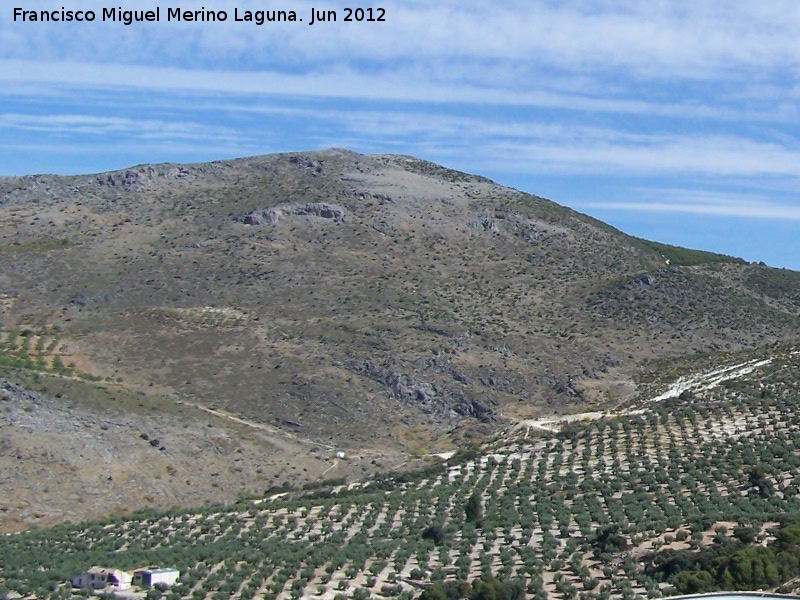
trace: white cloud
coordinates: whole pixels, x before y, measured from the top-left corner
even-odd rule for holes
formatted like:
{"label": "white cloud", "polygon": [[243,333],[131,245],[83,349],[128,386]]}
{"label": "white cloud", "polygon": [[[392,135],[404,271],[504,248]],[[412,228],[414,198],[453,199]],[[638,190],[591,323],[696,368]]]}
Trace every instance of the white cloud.
{"label": "white cloud", "polygon": [[678,213],[713,216],[752,218],[778,220],[800,220],[800,207],[778,204],[762,204],[744,205],[736,203],[728,205],[684,203],[679,201],[673,202],[612,202],[584,203],[577,205],[586,209],[602,209],[632,212]]}
{"label": "white cloud", "polygon": [[621,201],[581,202],[575,205],[587,210],[599,209],[628,212],[691,214],[708,216],[750,218],[773,220],[786,220],[795,221],[800,220],[800,206],[776,201],[767,194],[720,191],[701,189],[673,188],[638,188],[631,190],[640,199]]}
{"label": "white cloud", "polygon": [[42,95],[50,93],[56,95],[114,89],[121,90],[129,89],[154,93],[190,93],[224,97],[296,97],[393,102],[415,102],[437,104],[481,104],[499,107],[520,107],[685,119],[710,119],[729,121],[745,119],[760,122],[793,121],[796,115],[793,105],[780,112],[768,107],[756,110],[746,107],[691,101],[648,101],[630,97],[608,97],[598,93],[590,94],[539,89],[511,88],[450,80],[401,68],[377,76],[348,68],[343,68],[317,73],[294,74],[271,71],[222,71],[72,62],[48,62],[8,59],[0,59],[0,82],[18,96],[21,85]]}
{"label": "white cloud", "polygon": [[[160,95],[182,93],[233,98],[259,96],[455,105],[468,104],[590,113],[594,115],[629,115],[667,119],[795,123],[798,114],[800,58],[800,20],[795,5],[784,1],[760,5],[742,0],[718,5],[685,2],[512,2],[501,5],[482,1],[401,2],[388,1],[386,23],[270,24],[259,27],[228,22],[215,24],[159,23],[132,25],[101,23],[73,26],[0,22],[0,84],[12,95],[28,88],[41,96],[105,90],[138,90]],[[101,9],[99,0],[74,0],[69,7]],[[290,5],[304,16],[317,2],[298,0]],[[252,9],[266,8],[256,0],[239,0],[235,6]],[[134,0],[125,7],[153,8],[159,1]],[[61,1],[41,0],[41,7],[61,9]],[[204,1],[186,0],[183,8],[200,8]],[[340,0],[332,0],[323,7],[341,9]]]}
{"label": "white cloud", "polygon": [[690,175],[695,174],[719,176],[783,176],[800,177],[800,149],[733,136],[664,134],[645,136],[645,141],[587,138],[565,143],[560,140],[535,140],[530,143],[507,141],[498,141],[492,145],[491,154],[494,158],[492,168],[507,171],[516,171],[524,168],[531,172],[568,173],[612,173],[617,176],[628,174],[647,175]]}
{"label": "white cloud", "polygon": [[[503,3],[443,1],[437,3],[387,0],[386,23],[288,24],[268,24],[261,27],[231,22],[211,24],[155,23],[126,26],[113,23],[97,23],[75,26],[12,23],[7,17],[0,24],[0,55],[22,59],[53,59],[61,55],[77,63],[106,55],[117,64],[219,69],[221,65],[239,64],[240,70],[264,70],[275,63],[275,50],[283,67],[308,71],[315,64],[325,68],[367,62],[379,73],[384,63],[403,62],[426,70],[434,66],[458,64],[490,70],[500,63],[520,64],[531,74],[546,74],[547,69],[578,74],[625,73],[643,82],[671,78],[743,80],[754,74],[793,71],[800,63],[800,21],[796,4],[782,1],[759,4],[743,0],[714,4],[682,1],[660,2],[511,2]],[[339,0],[324,3],[297,0],[290,5],[307,21],[311,6],[337,9],[341,18],[344,4]],[[102,9],[103,3],[96,0],[73,0],[70,7]],[[258,0],[239,0],[235,5],[245,9],[264,9]],[[39,0],[37,8],[60,8],[64,4],[56,0]],[[137,1],[126,4],[134,8],[152,8],[160,3]],[[195,9],[208,3],[187,0],[181,6]],[[225,6],[232,15],[233,5]]]}
{"label": "white cloud", "polygon": [[182,121],[143,120],[117,117],[106,117],[78,114],[37,115],[16,113],[0,113],[0,129],[4,128],[52,134],[86,135],[97,136],[118,136],[123,134],[143,139],[163,139],[184,140],[201,139],[234,142],[244,140],[242,136],[232,129],[194,122]]}

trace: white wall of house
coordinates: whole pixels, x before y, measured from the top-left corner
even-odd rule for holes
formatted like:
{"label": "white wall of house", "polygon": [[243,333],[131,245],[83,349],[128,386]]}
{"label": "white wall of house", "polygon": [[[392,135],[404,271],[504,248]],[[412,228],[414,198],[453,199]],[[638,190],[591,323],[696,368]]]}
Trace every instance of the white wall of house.
{"label": "white wall of house", "polygon": [[131,588],[131,575],[118,569],[110,570],[94,568],[78,576],[72,578],[72,586],[80,588],[102,589],[111,586],[119,590],[125,590]]}
{"label": "white wall of house", "polygon": [[160,570],[152,573],[151,581],[153,586],[160,583],[170,586],[174,584],[177,580],[179,576],[179,571],[172,569],[170,570]]}
{"label": "white wall of house", "polygon": [[142,569],[135,572],[133,580],[134,585],[147,587],[149,580],[149,586],[154,586],[158,584],[162,584],[168,586],[172,586],[177,580],[180,574],[177,569],[167,568],[155,568],[151,569]]}

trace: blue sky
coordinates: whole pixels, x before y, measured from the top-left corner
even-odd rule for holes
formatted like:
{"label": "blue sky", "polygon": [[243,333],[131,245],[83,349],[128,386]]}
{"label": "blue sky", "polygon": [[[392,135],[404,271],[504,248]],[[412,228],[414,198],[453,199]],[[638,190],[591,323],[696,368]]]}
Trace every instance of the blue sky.
{"label": "blue sky", "polygon": [[[0,175],[97,172],[148,162],[186,162],[337,146],[364,152],[409,154],[482,175],[594,215],[633,235],[730,254],[800,271],[800,5],[794,2],[615,1],[505,2],[502,7],[481,0],[424,2],[413,0],[361,3],[385,9],[385,23],[342,22],[347,4],[337,0],[292,1],[234,0],[104,2],[100,0],[8,0],[0,9]],[[14,4],[30,9],[96,10],[95,23],[14,23]],[[162,22],[127,25],[99,21],[102,8],[161,9]],[[294,9],[303,23],[267,23],[262,26],[232,21],[235,10]],[[225,23],[166,23],[165,10],[174,8],[227,10],[229,17]],[[338,11],[338,22],[307,25],[312,8]]]}

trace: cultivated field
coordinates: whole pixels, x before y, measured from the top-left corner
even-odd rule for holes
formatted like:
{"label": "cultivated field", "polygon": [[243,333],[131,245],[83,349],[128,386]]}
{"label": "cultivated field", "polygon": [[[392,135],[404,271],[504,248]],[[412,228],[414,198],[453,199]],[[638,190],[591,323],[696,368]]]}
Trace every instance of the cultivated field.
{"label": "cultivated field", "polygon": [[147,564],[178,566],[183,574],[179,584],[166,593],[170,599],[408,597],[437,581],[474,579],[490,573],[501,579],[522,581],[528,596],[543,599],[660,597],[678,592],[673,581],[654,568],[652,552],[720,545],[745,529],[752,532],[754,545],[767,544],[778,521],[800,513],[800,355],[775,350],[771,361],[752,358],[753,371],[731,372],[739,377],[650,402],[641,397],[636,413],[623,416],[598,415],[593,421],[568,423],[557,433],[531,427],[512,427],[487,446],[464,451],[419,473],[381,477],[362,484],[336,485],[186,512],[140,512],[136,516],[7,536],[0,541],[0,587],[28,597],[70,597],[66,579],[94,564],[130,569]]}

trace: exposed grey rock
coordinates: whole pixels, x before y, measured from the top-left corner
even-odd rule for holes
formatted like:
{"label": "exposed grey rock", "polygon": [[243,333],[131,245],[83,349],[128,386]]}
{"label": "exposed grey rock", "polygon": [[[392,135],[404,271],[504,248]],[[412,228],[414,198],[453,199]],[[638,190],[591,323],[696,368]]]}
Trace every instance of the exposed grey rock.
{"label": "exposed grey rock", "polygon": [[235,220],[246,225],[257,226],[277,224],[283,218],[289,216],[308,216],[337,221],[343,221],[346,213],[345,209],[338,205],[321,202],[301,204],[292,203],[280,205],[235,216]]}
{"label": "exposed grey rock", "polygon": [[350,370],[374,380],[386,386],[393,397],[404,404],[413,405],[427,413],[454,418],[463,417],[472,417],[485,422],[495,421],[496,417],[493,410],[477,400],[466,397],[462,392],[441,388],[432,383],[420,381],[413,377],[396,371],[390,368],[381,368],[369,362],[350,365]]}
{"label": "exposed grey rock", "polygon": [[245,224],[253,226],[270,225],[277,223],[280,218],[280,209],[274,208],[255,211],[251,213],[237,216],[235,220]]}
{"label": "exposed grey rock", "polygon": [[83,307],[92,304],[102,302],[110,302],[122,296],[122,292],[115,292],[101,295],[86,296],[81,294],[79,294],[72,296],[67,300],[67,304],[70,304]]}
{"label": "exposed grey rock", "polygon": [[653,277],[649,275],[644,275],[638,279],[643,284],[649,286],[653,285],[655,281]]}
{"label": "exposed grey rock", "polygon": [[500,234],[500,229],[490,213],[486,213],[479,216],[477,220],[469,223],[469,227],[479,228],[490,233],[496,234]]}
{"label": "exposed grey rock", "polygon": [[468,384],[469,382],[468,378],[463,374],[458,371],[454,370],[451,373],[454,379],[464,384]]}
{"label": "exposed grey rock", "polygon": [[455,411],[460,415],[473,417],[483,422],[490,422],[496,420],[494,410],[490,408],[478,401],[473,399],[467,399],[455,406]]}

